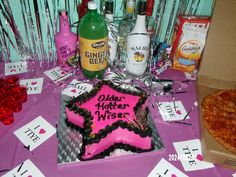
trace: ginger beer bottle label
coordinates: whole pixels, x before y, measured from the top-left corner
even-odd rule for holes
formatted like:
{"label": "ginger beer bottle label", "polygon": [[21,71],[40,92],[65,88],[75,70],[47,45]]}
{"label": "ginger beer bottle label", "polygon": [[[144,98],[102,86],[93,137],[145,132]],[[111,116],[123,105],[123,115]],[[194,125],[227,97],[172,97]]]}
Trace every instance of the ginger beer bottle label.
{"label": "ginger beer bottle label", "polygon": [[106,68],[108,63],[107,57],[108,43],[108,37],[96,40],[87,39],[80,36],[80,48],[81,66],[82,68],[87,70],[90,71],[98,71],[102,70]]}

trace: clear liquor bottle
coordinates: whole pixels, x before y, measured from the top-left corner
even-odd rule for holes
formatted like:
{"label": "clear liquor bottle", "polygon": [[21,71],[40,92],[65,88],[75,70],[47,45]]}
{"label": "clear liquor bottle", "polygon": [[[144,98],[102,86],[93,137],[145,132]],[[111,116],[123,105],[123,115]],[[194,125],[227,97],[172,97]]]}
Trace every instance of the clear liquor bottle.
{"label": "clear liquor bottle", "polygon": [[113,65],[115,60],[116,60],[117,54],[117,40],[118,42],[117,36],[118,31],[117,26],[114,22],[114,1],[112,0],[107,0],[105,3],[105,18],[106,20],[109,33],[108,45],[109,49],[109,58],[108,60],[109,64]]}
{"label": "clear liquor bottle", "polygon": [[123,15],[123,19],[120,21],[118,31],[118,43],[120,50],[120,57],[122,62],[125,63],[126,57],[126,46],[127,40],[126,42],[127,36],[130,33],[134,26],[135,22],[135,4],[136,4],[135,0],[127,0],[126,2],[125,11]]}

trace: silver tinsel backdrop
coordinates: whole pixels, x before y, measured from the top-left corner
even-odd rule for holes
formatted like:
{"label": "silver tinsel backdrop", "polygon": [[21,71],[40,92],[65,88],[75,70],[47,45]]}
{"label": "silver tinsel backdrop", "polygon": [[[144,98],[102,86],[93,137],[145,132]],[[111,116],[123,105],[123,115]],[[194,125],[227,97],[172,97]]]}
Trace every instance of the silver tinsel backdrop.
{"label": "silver tinsel backdrop", "polygon": [[[72,24],[72,31],[77,32],[78,16],[77,7],[81,0],[0,0],[0,60],[6,62],[24,60],[31,58],[38,60],[44,60],[49,61],[56,60],[56,52],[54,42],[54,36],[58,29],[58,10],[65,9],[69,12],[70,23]],[[180,13],[190,15],[202,15],[211,16],[214,4],[214,0],[155,0],[155,5],[153,15],[155,22],[155,36],[159,42],[170,42],[173,29],[175,23],[176,15]],[[122,5],[124,0],[116,0],[116,16],[122,16]],[[105,0],[97,0],[98,5],[101,10]]]}

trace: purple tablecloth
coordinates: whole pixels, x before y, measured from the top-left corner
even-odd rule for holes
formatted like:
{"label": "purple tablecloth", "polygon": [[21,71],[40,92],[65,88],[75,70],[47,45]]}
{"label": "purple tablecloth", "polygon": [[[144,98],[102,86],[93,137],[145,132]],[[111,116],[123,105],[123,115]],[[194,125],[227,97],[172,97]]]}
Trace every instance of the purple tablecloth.
{"label": "purple tablecloth", "polygon": [[[21,78],[44,77],[44,82],[42,94],[28,96],[28,101],[24,103],[22,111],[15,114],[15,120],[13,124],[9,126],[6,126],[0,123],[0,172],[0,176],[15,167],[27,159],[30,159],[42,172],[46,177],[68,177],[72,176],[87,177],[95,177],[99,176],[112,177],[128,177],[132,176],[139,177],[146,177],[160,160],[160,159],[164,158],[168,160],[170,154],[177,154],[172,143],[175,142],[195,139],[199,138],[199,120],[197,107],[194,108],[189,115],[190,119],[187,121],[193,125],[176,124],[164,122],[161,117],[155,102],[155,96],[150,100],[154,107],[150,105],[152,116],[165,147],[163,150],[132,155],[115,157],[106,159],[94,160],[85,162],[81,162],[64,165],[57,165],[57,146],[58,142],[56,134],[54,135],[41,145],[31,152],[26,149],[13,133],[17,129],[34,119],[40,115],[46,119],[51,125],[55,126],[60,116],[60,94],[64,86],[59,87],[43,74],[43,70],[39,71],[37,68],[37,73],[27,73],[18,75]],[[191,177],[208,176],[231,176],[236,172],[216,165],[214,168],[189,172],[190,171],[185,171],[180,161],[171,161],[170,163],[187,175]],[[196,82],[191,80],[188,84],[188,92],[186,93],[176,95],[174,100],[181,100],[188,111],[191,108],[196,100]],[[168,70],[160,77],[165,78],[171,78],[175,80],[186,80],[185,76],[180,72]],[[0,71],[3,71],[3,66],[0,66]],[[2,72],[0,77],[4,77]],[[160,99],[169,99],[161,97]],[[78,76],[73,77],[78,79]]]}

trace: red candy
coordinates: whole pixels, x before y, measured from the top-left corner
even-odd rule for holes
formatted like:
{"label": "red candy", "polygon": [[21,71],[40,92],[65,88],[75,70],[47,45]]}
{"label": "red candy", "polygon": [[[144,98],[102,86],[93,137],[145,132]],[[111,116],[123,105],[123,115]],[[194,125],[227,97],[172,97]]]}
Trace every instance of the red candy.
{"label": "red candy", "polygon": [[19,80],[19,78],[15,76],[11,76],[4,79],[2,78],[0,78],[0,98],[1,96],[0,104],[0,121],[5,125],[9,125],[13,123],[14,121],[14,112],[20,112],[22,109],[22,103],[26,102],[27,100],[27,91],[25,87],[21,87],[18,82]]}

